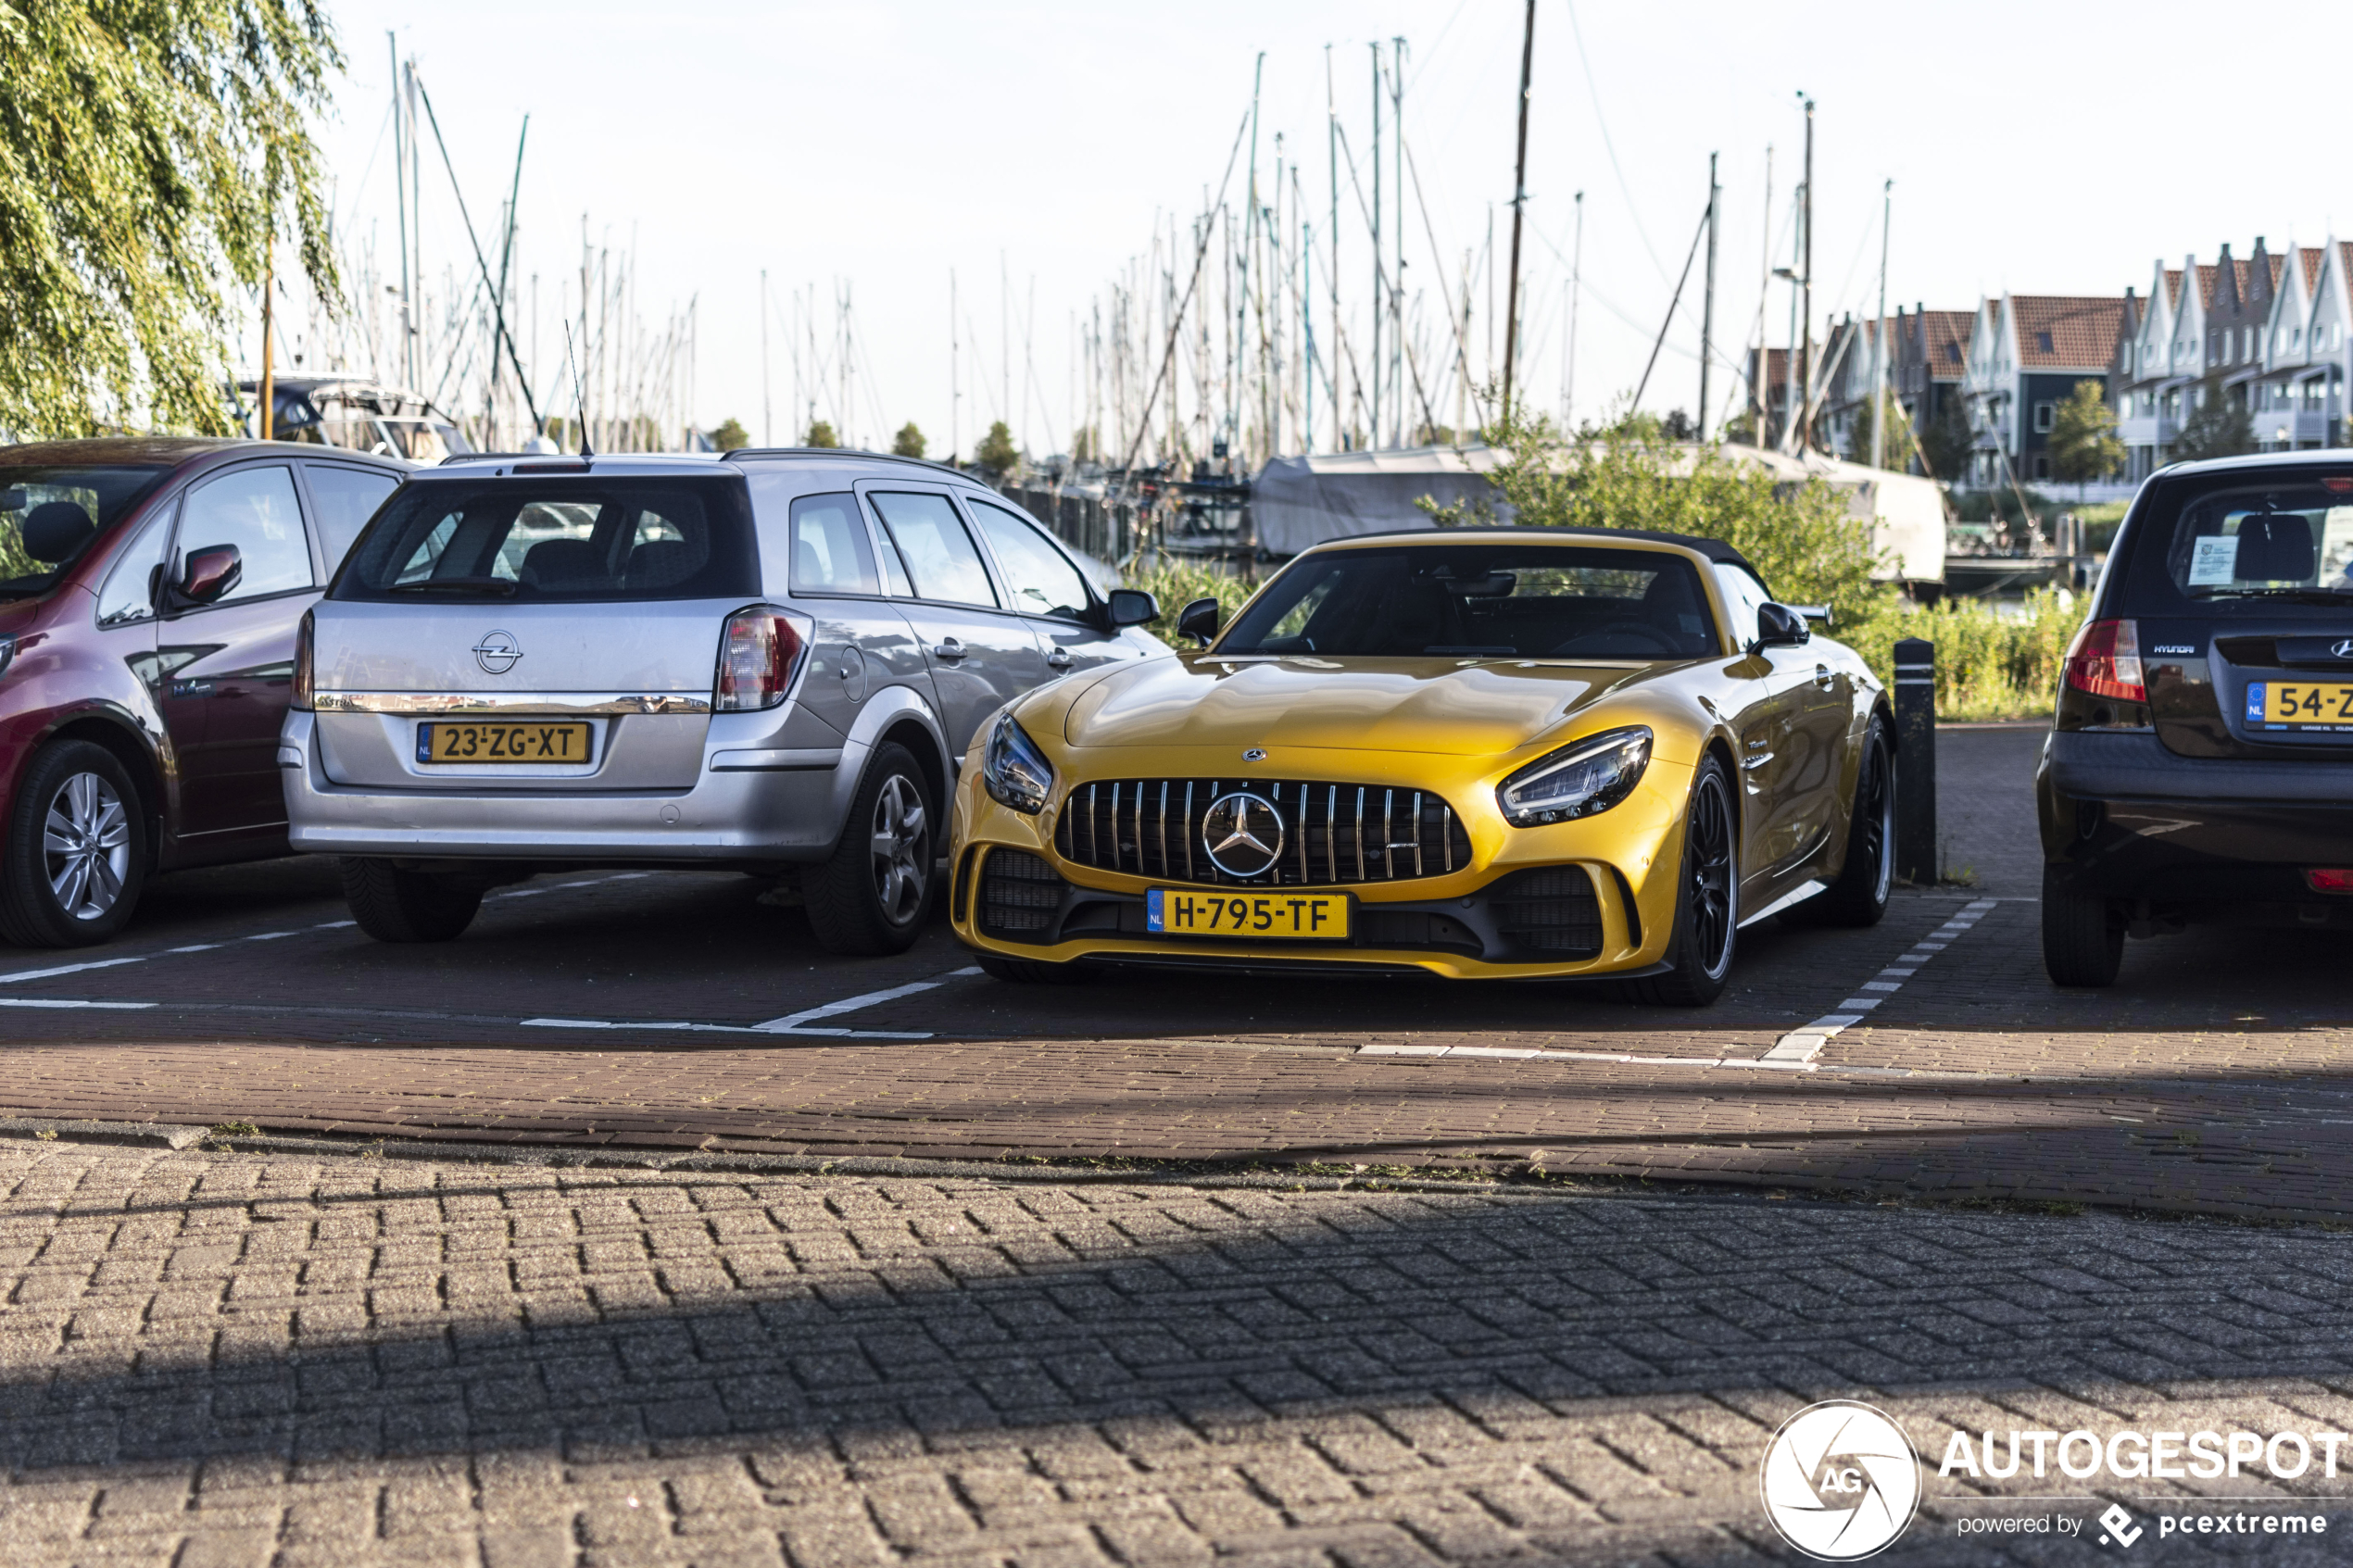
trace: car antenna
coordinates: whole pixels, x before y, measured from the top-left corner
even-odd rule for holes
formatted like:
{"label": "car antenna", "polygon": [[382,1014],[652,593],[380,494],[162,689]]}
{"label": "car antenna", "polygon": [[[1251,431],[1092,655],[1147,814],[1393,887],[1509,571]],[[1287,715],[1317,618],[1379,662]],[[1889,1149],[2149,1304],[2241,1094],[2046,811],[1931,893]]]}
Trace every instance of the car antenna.
{"label": "car antenna", "polygon": [[567,359],[574,378],[578,414],[579,434],[579,457],[584,460],[592,459],[595,455],[591,447],[588,425],[585,417],[585,387],[578,360],[574,351],[569,322],[564,325]]}

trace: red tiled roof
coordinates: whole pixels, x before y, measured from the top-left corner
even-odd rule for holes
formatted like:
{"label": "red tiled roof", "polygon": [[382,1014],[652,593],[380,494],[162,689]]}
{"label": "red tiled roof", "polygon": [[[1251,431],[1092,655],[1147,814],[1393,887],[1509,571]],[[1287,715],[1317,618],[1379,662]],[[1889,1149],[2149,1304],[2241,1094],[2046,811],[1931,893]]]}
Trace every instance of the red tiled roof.
{"label": "red tiled roof", "polygon": [[[2106,370],[2114,360],[2122,322],[2123,302],[2120,296],[2057,296],[2012,295],[2009,299],[2022,368]],[[2050,334],[2051,347],[2046,351],[2040,346],[2043,333]]]}
{"label": "red tiled roof", "polygon": [[2196,270],[2200,302],[2202,306],[2210,307],[2213,302],[2218,276],[2218,270],[2215,264],[2197,264]]}
{"label": "red tiled roof", "polygon": [[2324,247],[2298,247],[2297,256],[2301,270],[2303,285],[2308,295],[2316,284],[2321,267],[2324,258]]}
{"label": "red tiled roof", "polygon": [[[1960,381],[1965,373],[1968,345],[1975,320],[1975,312],[1964,310],[1921,311],[1923,347],[1932,381]],[[1947,353],[1947,345],[1958,349],[1958,353]]]}
{"label": "red tiled roof", "polygon": [[2267,260],[2269,264],[2269,285],[2272,292],[2276,293],[2285,262],[2285,253],[2267,253]]}
{"label": "red tiled roof", "polygon": [[2182,274],[2181,269],[2167,269],[2164,275],[2169,307],[2178,307],[2180,301]]}

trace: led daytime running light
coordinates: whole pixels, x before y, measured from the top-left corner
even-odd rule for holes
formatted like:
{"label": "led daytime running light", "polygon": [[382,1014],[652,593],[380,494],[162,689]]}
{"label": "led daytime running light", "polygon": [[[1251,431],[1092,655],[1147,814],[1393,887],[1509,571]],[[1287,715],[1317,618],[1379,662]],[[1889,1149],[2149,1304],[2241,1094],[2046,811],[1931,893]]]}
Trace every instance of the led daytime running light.
{"label": "led daytime running light", "polygon": [[982,782],[990,797],[1003,806],[1034,816],[1043,809],[1054,786],[1054,769],[1009,713],[1000,716],[991,729],[982,759]]}
{"label": "led daytime running light", "polygon": [[1651,755],[1654,735],[1648,727],[1633,726],[1590,736],[1514,773],[1497,787],[1497,805],[1513,826],[1542,825],[1594,815],[1622,802],[1639,784]]}

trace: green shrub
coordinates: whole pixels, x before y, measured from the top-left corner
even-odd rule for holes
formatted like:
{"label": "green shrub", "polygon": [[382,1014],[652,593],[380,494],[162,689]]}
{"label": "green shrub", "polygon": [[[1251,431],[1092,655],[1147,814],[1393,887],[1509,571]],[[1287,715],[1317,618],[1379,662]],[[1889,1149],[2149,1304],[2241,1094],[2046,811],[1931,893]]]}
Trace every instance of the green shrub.
{"label": "green shrub", "polygon": [[1221,562],[1162,556],[1140,558],[1122,575],[1126,586],[1154,594],[1162,614],[1148,629],[1173,646],[1190,646],[1189,640],[1180,638],[1176,629],[1176,620],[1187,603],[1204,597],[1216,598],[1221,608],[1221,625],[1228,621],[1255,590],[1255,585],[1230,573]]}
{"label": "green shrub", "polygon": [[2055,589],[2031,593],[2022,606],[1996,607],[1981,600],[1948,598],[1930,608],[1893,603],[1872,615],[1833,627],[1830,634],[1857,649],[1882,681],[1893,680],[1893,644],[1905,637],[1923,637],[1935,645],[1937,713],[1944,721],[1976,721],[2044,717],[2052,713],[2064,652],[2082,619],[2081,604]]}

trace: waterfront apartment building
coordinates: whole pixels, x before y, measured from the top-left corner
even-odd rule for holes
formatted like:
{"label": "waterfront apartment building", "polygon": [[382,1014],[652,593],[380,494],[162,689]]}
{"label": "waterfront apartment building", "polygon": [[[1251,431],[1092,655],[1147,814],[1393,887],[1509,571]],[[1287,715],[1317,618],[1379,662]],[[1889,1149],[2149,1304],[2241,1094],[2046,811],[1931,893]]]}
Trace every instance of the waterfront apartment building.
{"label": "waterfront apartment building", "polygon": [[2187,257],[2180,270],[2156,263],[2147,297],[2140,303],[2133,330],[2120,346],[2113,384],[2127,456],[2126,478],[2136,482],[2172,459],[2183,429],[2206,396],[2221,396],[2248,412],[2255,444],[2261,450],[2295,450],[2346,444],[2347,324],[2353,320],[2353,243],[2338,241],[2271,254],[2259,235],[2249,257],[2236,259],[2226,244],[2212,265]]}
{"label": "waterfront apartment building", "polygon": [[2048,445],[2058,408],[2081,381],[2095,380],[2107,389],[2126,319],[2126,301],[2117,296],[2030,295],[2007,293],[1982,300],[1971,322],[1961,385],[1975,436],[1966,472],[1955,477],[1957,483],[1976,489],[2048,482],[2053,478]]}

